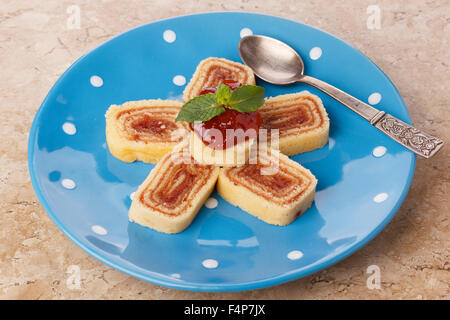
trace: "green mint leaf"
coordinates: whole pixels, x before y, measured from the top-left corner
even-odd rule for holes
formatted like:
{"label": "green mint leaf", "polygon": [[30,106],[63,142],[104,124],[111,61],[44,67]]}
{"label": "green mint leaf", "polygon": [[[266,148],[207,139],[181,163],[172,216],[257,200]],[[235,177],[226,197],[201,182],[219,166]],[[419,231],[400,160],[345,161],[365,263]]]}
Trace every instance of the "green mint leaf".
{"label": "green mint leaf", "polygon": [[176,118],[175,121],[183,121],[193,123],[196,121],[206,121],[226,111],[225,110],[224,106],[218,103],[215,94],[210,93],[193,98],[183,105]]}
{"label": "green mint leaf", "polygon": [[232,92],[231,99],[228,105],[232,109],[236,110],[240,112],[250,112],[255,111],[264,104],[264,88],[259,86],[251,85],[244,85],[237,88]]}
{"label": "green mint leaf", "polygon": [[232,95],[231,90],[228,86],[224,84],[220,84],[216,91],[216,97],[218,104],[222,104],[226,105],[230,102],[231,98]]}

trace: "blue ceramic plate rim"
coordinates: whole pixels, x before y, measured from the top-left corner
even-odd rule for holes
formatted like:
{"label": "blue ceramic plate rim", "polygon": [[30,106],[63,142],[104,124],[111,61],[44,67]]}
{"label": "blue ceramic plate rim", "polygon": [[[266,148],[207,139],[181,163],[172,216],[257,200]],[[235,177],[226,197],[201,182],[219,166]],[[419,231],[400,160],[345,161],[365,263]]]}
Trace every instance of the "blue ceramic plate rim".
{"label": "blue ceramic plate rim", "polygon": [[[105,264],[115,269],[139,279],[155,284],[171,288],[194,291],[211,292],[226,292],[250,290],[273,286],[304,277],[319,271],[333,265],[349,256],[364,246],[380,233],[392,219],[402,204],[409,190],[414,175],[416,163],[416,156],[411,157],[410,169],[408,175],[407,181],[399,198],[393,208],[382,222],[371,232],[365,237],[344,251],[331,258],[326,259],[322,262],[313,264],[307,268],[260,280],[247,282],[243,282],[238,284],[202,284],[182,282],[174,282],[161,277],[153,276],[134,271],[113,262],[112,262],[87,246],[75,236],[70,231],[58,218],[48,204],[39,187],[33,164],[34,152],[34,148],[33,144],[36,138],[37,128],[40,116],[45,104],[54,93],[56,87],[79,62],[87,55],[98,50],[111,41],[131,31],[136,30],[155,23],[172,20],[184,17],[204,15],[223,15],[225,14],[250,15],[276,18],[288,21],[301,25],[306,25],[295,20],[283,18],[273,15],[263,14],[248,12],[239,12],[219,11],[217,12],[208,12],[182,15],[158,20],[133,28],[113,37],[80,57],[64,72],[54,84],[42,102],[33,120],[30,130],[28,142],[28,164],[31,181],[37,197],[44,209],[59,229],[72,241],[83,250],[93,257]],[[363,56],[368,60],[384,75],[400,98],[400,107],[406,111],[407,117],[406,122],[411,123],[409,113],[407,108],[397,89],[388,76],[369,58],[356,48],[345,41],[327,32],[311,26],[307,25],[309,27],[319,31],[341,41],[350,47],[358,54]]]}

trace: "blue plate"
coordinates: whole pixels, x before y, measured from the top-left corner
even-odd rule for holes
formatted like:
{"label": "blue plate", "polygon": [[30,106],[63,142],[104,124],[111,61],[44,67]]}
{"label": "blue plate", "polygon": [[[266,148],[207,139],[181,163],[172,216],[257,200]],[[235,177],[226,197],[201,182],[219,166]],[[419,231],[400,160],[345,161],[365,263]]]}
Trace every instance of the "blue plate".
{"label": "blue plate", "polygon": [[213,193],[219,205],[212,209],[203,207],[190,227],[180,234],[166,235],[129,222],[127,216],[132,194],[148,174],[153,165],[139,162],[130,164],[119,161],[111,155],[105,142],[105,112],[110,104],[121,104],[126,101],[153,98],[180,99],[185,85],[202,59],[213,56],[240,61],[237,48],[241,36],[250,33],[267,35],[284,41],[302,54],[307,74],[317,77],[409,123],[409,114],[396,88],[382,71],[359,51],[331,35],[303,24],[271,16],[246,13],[207,13],[173,18],[144,25],[120,35],[100,46],[78,60],[64,73],[50,91],[36,115],[30,131],[28,155],[31,179],[39,200],[56,225],[74,242],[91,255],[108,265],[140,279],[168,287],[199,291],[233,291],[267,287],[305,276],[335,263],[359,249],[383,229],[398,209],[407,193],[415,168],[415,156],[371,126],[364,120],[324,94],[306,85],[276,86],[259,81],[269,96],[308,90],[322,99],[331,119],[330,139],[326,147],[291,158],[311,170],[319,181],[314,204],[304,215],[286,227],[269,225],[231,205]]}

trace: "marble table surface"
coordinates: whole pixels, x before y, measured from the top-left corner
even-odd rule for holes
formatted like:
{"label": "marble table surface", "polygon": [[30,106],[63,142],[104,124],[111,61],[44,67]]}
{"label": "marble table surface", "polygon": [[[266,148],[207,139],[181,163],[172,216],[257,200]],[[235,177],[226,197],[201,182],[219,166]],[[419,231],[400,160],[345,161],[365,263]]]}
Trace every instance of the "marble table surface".
{"label": "marble table surface", "polygon": [[[359,49],[380,66],[396,85],[405,101],[416,126],[450,143],[450,79],[449,75],[450,53],[450,2],[429,0],[371,1],[348,0],[335,7],[329,1],[263,0],[212,1],[208,0],[132,0],[128,1],[114,0],[1,0],[0,8],[0,169],[0,299],[330,299],[450,299],[450,201],[450,149],[447,144],[434,158],[427,160],[418,159],[416,173],[408,196],[394,219],[372,242],[350,257],[327,269],[304,278],[274,287],[252,291],[232,293],[196,293],[165,288],[141,281],[110,268],[91,257],[66,238],[46,214],[36,197],[30,182],[27,165],[27,138],[34,115],[49,89],[57,79],[78,57],[112,37],[133,27],[163,18],[198,12],[217,11],[245,11],[273,14],[308,24],[334,34]],[[366,285],[373,265],[379,266],[380,288]],[[79,285],[73,286],[73,270],[79,270]],[[80,13],[79,26],[73,18],[78,9]]]}

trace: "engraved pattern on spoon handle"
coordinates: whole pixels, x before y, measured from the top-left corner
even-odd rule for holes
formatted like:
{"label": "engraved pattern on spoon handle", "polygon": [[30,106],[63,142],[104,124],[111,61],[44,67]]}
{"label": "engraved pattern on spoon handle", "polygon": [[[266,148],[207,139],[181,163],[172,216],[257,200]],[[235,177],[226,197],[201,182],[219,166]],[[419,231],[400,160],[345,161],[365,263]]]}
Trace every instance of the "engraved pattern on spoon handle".
{"label": "engraved pattern on spoon handle", "polygon": [[384,114],[374,125],[378,129],[396,141],[417,154],[426,158],[430,158],[436,153],[437,153],[444,143],[441,139],[437,138],[425,133],[414,127],[388,114]]}
{"label": "engraved pattern on spoon handle", "polygon": [[416,128],[396,118],[365,103],[335,87],[327,83],[315,78],[307,76],[303,76],[297,81],[311,85],[324,92],[343,104],[367,120],[378,129],[395,141],[401,144],[415,153],[425,158],[429,158],[436,154],[443,145],[444,142],[440,139],[427,134]]}

